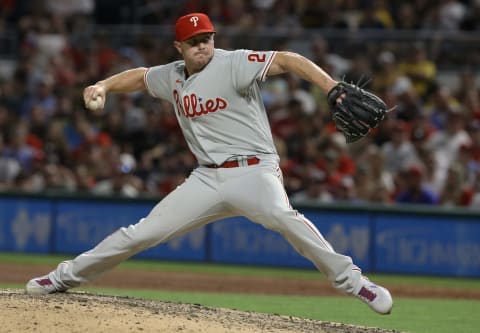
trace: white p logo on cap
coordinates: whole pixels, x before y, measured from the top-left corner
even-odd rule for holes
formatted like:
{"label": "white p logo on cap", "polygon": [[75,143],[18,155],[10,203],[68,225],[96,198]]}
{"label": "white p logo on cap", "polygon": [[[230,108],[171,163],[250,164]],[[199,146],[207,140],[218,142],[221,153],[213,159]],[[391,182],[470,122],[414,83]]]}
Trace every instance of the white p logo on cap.
{"label": "white p logo on cap", "polygon": [[185,15],[177,19],[175,26],[175,35],[176,41],[184,41],[190,38],[195,35],[203,33],[214,33],[215,30],[209,18],[206,14],[200,13],[193,13],[191,14]]}
{"label": "white p logo on cap", "polygon": [[190,18],[190,22],[192,22],[195,28],[198,24],[197,23],[197,21],[200,19],[196,16],[193,16]]}

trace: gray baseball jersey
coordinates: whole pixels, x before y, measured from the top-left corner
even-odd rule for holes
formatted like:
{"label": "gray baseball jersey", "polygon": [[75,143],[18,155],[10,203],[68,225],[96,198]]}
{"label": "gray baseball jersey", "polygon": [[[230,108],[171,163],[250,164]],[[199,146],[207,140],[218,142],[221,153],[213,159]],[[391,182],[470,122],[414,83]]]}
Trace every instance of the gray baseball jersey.
{"label": "gray baseball jersey", "polygon": [[185,79],[185,61],[177,61],[169,64],[153,67],[146,72],[145,80],[149,93],[153,96],[170,101],[174,106],[177,118],[189,147],[196,157],[200,165],[215,164],[220,164],[232,156],[241,155],[253,155],[276,154],[275,148],[266,112],[262,101],[261,94],[257,81],[264,79],[276,52],[255,52],[247,50],[228,51],[216,48],[211,62],[201,71]]}

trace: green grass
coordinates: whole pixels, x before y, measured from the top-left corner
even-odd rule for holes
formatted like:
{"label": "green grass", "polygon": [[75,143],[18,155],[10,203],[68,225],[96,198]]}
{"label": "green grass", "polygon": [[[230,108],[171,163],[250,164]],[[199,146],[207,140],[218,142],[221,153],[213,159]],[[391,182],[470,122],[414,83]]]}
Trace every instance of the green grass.
{"label": "green grass", "polygon": [[[366,326],[372,326],[414,333],[471,333],[479,331],[480,321],[478,314],[480,310],[480,300],[453,300],[396,298],[392,314],[388,316],[377,315],[352,297],[315,297],[272,295],[256,295],[192,292],[179,292],[155,290],[128,290],[104,288],[78,288],[86,291],[104,294],[186,303],[196,303],[208,306],[231,308],[240,310],[270,313]],[[200,272],[242,275],[290,276],[295,278],[316,279],[321,278],[320,274],[313,270],[287,269],[206,264],[131,260],[122,264],[118,269],[129,269]],[[480,289],[480,279],[467,279],[439,277],[384,275],[369,275],[380,283],[398,284],[408,286],[408,284],[456,288]],[[31,264],[56,265],[59,261],[70,258],[63,256],[44,256],[0,253],[0,262]],[[20,285],[9,285],[0,283],[0,287],[24,288]]]}

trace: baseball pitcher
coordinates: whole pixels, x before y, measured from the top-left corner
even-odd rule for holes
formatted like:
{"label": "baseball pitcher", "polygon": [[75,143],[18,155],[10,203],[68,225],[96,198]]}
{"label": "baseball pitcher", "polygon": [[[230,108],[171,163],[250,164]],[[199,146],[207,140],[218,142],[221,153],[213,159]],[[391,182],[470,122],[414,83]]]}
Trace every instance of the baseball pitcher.
{"label": "baseball pitcher", "polygon": [[46,294],[65,291],[91,281],[137,253],[216,220],[233,216],[243,216],[281,234],[302,255],[309,259],[332,283],[335,288],[357,297],[379,314],[390,314],[393,302],[388,290],[369,281],[349,257],[336,252],[312,223],[290,205],[283,184],[279,162],[258,83],[270,76],[290,72],[320,87],[329,96],[334,120],[350,142],[360,139],[383,118],[384,103],[375,96],[347,83],[337,82],[312,62],[299,54],[287,52],[239,50],[229,51],[214,48],[214,28],[208,16],[201,13],[193,13],[179,18],[176,23],[176,38],[173,44],[184,60],[147,68],[136,68],[119,73],[84,89],[84,102],[89,109],[102,110],[108,93],[127,93],[145,89],[150,95],[171,102],[184,136],[199,165],[182,184],[157,204],[148,215],[135,224],[121,228],[106,238],[95,247],[71,260],[60,263],[56,269],[46,275],[32,279],[26,284],[26,292],[32,294]]}

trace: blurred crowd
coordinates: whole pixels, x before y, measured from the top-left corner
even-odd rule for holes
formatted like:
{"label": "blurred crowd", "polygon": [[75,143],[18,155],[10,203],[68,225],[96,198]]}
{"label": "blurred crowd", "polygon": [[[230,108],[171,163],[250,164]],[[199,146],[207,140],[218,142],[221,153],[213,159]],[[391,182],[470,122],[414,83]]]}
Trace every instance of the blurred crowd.
{"label": "blurred crowd", "polygon": [[33,0],[26,1],[15,0],[1,0],[2,18],[12,23],[27,15],[56,16],[89,15],[97,24],[140,24],[144,25],[173,24],[177,17],[185,13],[199,11],[208,13],[217,26],[232,26],[249,29],[253,27],[257,30],[264,28],[282,30],[296,28],[340,28],[353,29],[362,28],[385,29],[431,29],[454,30],[476,30],[479,26],[480,9],[478,0],[334,0],[330,1],[308,0],[179,0],[175,1],[161,0]]}
{"label": "blurred crowd", "polygon": [[[178,59],[170,39],[162,41],[144,34],[126,45],[117,45],[103,35],[94,33],[99,24],[150,24],[170,27],[178,15],[193,11],[206,11],[218,27],[281,29],[304,31],[311,28],[359,29],[384,29],[470,31],[480,30],[480,1],[353,1],[221,0],[215,1],[122,1],[64,0],[27,1],[3,0],[1,4],[0,31],[13,25],[19,41],[15,69],[10,76],[0,76],[0,191],[15,190],[34,192],[56,191],[105,195],[118,194],[131,197],[144,196],[164,196],[181,183],[196,166],[196,160],[188,150],[170,104],[142,93],[109,95],[103,115],[93,114],[85,109],[82,96],[83,88],[107,76],[129,68],[161,64]],[[459,63],[455,75],[456,85],[447,85],[438,80],[438,65],[427,44],[420,42],[399,46],[386,43],[370,54],[339,53],[322,34],[315,34],[308,44],[308,56],[337,79],[359,82],[366,88],[381,96],[392,109],[383,123],[365,139],[349,145],[332,124],[325,93],[289,74],[270,78],[261,86],[281,162],[287,192],[293,203],[349,202],[354,204],[367,202],[388,204],[401,203],[480,207],[480,91],[474,71],[465,63]],[[236,47],[234,39],[218,34],[215,46],[225,48]],[[292,39],[286,39],[271,48],[296,51]],[[480,59],[471,56],[472,66]]]}

